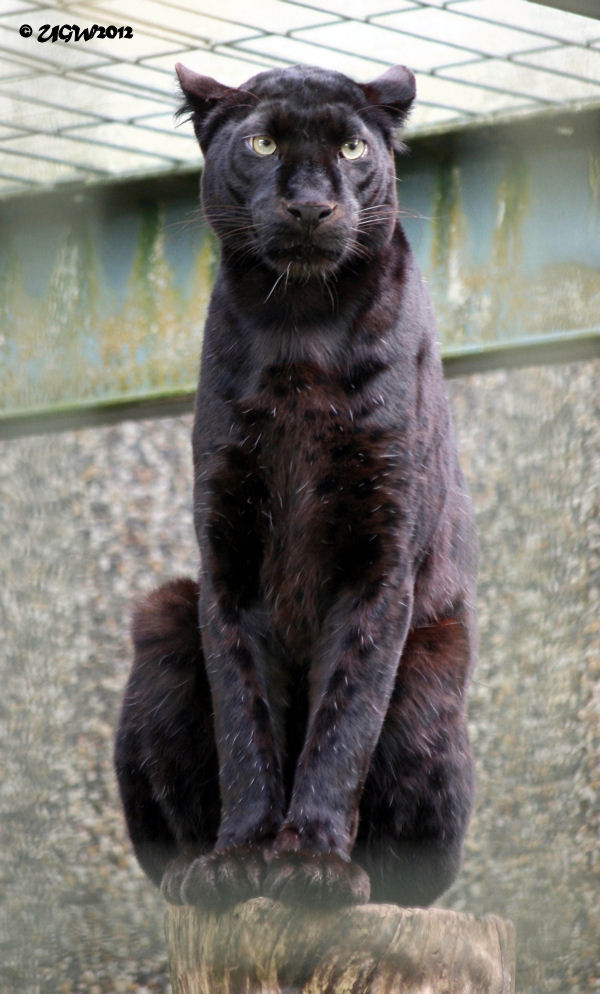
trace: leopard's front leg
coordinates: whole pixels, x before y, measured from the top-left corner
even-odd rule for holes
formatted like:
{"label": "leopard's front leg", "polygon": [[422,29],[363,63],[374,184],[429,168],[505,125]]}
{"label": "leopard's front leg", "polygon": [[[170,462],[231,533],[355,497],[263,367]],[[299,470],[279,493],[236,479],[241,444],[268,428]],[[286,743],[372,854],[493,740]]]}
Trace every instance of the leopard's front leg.
{"label": "leopard's front leg", "polygon": [[357,600],[345,610],[334,609],[329,638],[324,644],[313,675],[310,715],[305,742],[298,761],[289,809],[272,848],[269,866],[263,887],[266,894],[278,899],[336,905],[368,902],[371,887],[366,872],[349,858],[357,832],[360,795],[388,707],[411,615],[411,593],[408,585],[385,588],[370,604]]}
{"label": "leopard's front leg", "polygon": [[213,851],[196,857],[187,867],[175,867],[176,883],[182,902],[212,907],[226,906],[260,894],[265,869],[264,850],[272,844],[282,823],[284,810],[283,782],[271,711],[266,691],[264,668],[256,645],[240,621],[225,612],[210,591],[201,602],[200,616],[206,665],[213,701],[215,734],[219,764],[219,782],[221,806],[220,826]]}

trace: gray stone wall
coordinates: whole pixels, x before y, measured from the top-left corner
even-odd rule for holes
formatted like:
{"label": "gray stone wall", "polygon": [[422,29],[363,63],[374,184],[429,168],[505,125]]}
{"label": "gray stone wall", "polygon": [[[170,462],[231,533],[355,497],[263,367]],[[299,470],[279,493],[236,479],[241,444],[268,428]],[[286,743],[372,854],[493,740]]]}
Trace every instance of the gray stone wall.
{"label": "gray stone wall", "polygon": [[[172,574],[195,572],[197,562],[191,520],[190,417],[133,423],[2,443],[0,447],[0,866],[0,991],[34,994],[108,994],[168,992],[162,904],[137,867],[125,835],[112,769],[112,734],[129,663],[128,620],[131,598]],[[600,846],[600,430],[599,361],[465,378],[448,382],[466,472],[477,509],[481,547],[481,656],[470,696],[470,723],[478,770],[478,795],[462,874],[443,904],[478,914],[493,911],[513,919],[517,928],[519,994],[588,994],[600,991]]]}

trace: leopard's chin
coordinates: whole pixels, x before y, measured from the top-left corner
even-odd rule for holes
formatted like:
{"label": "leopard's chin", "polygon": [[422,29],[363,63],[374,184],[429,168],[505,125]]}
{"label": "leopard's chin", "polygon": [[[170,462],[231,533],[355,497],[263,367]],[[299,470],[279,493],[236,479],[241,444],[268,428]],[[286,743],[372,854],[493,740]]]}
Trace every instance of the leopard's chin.
{"label": "leopard's chin", "polygon": [[337,268],[337,264],[330,260],[312,259],[292,259],[286,268],[286,274],[289,268],[289,278],[292,282],[303,283],[313,280],[321,280],[331,275]]}
{"label": "leopard's chin", "polygon": [[283,253],[269,259],[270,264],[277,274],[285,278],[286,283],[298,283],[302,284],[312,281],[321,281],[335,274],[347,254],[343,252],[324,251],[317,248],[307,248],[303,247]]}

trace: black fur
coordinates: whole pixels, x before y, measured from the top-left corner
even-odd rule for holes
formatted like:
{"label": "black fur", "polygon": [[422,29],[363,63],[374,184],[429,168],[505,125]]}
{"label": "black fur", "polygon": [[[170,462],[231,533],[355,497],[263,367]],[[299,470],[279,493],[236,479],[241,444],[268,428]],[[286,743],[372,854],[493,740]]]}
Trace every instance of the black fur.
{"label": "black fur", "polygon": [[200,581],[176,580],[154,592],[137,608],[133,630],[135,657],[117,737],[116,767],[130,834],[141,865],[169,900],[221,906],[260,892],[284,899],[341,904],[371,899],[426,905],[445,889],[457,873],[473,790],[472,762],[465,723],[465,694],[476,651],[475,594],[476,551],[470,504],[457,459],[428,295],[397,218],[393,141],[415,95],[411,71],[399,66],[364,86],[336,73],[299,67],[262,73],[237,90],[178,66],[185,101],[205,156],[203,197],[206,214],[221,241],[222,257],[207,319],[193,435],[196,531],[202,557]]}

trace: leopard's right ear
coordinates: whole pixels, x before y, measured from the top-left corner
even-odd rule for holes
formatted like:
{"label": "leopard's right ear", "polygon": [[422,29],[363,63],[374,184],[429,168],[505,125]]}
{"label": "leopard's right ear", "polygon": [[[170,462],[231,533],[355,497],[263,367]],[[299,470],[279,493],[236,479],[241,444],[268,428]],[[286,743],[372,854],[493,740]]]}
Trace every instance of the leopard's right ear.
{"label": "leopard's right ear", "polygon": [[175,113],[177,117],[187,113],[191,116],[196,136],[203,152],[206,147],[215,128],[206,128],[211,112],[219,109],[226,110],[239,103],[243,93],[238,89],[224,85],[211,77],[198,74],[178,62],[175,67],[181,89],[184,97],[184,101]]}
{"label": "leopard's right ear", "polygon": [[404,125],[416,95],[416,86],[414,73],[408,67],[401,65],[391,67],[375,80],[359,85],[367,99],[368,105],[377,115],[383,130],[398,151],[404,150],[398,136],[398,130]]}

